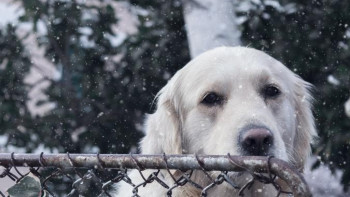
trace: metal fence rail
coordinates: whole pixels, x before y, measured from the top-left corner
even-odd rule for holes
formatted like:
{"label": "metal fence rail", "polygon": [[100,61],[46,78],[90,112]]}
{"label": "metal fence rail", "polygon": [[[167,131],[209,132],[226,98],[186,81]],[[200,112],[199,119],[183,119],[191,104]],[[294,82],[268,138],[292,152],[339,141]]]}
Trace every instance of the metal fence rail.
{"label": "metal fence rail", "polygon": [[[114,178],[104,182],[98,179],[99,190],[107,196],[110,196],[107,190],[107,186],[121,181],[127,182],[134,187],[134,196],[138,196],[137,192],[137,188],[141,186],[145,186],[155,180],[164,187],[169,189],[168,196],[171,196],[172,190],[177,187],[189,183],[202,189],[202,196],[206,196],[209,189],[224,182],[228,183],[242,194],[244,190],[249,189],[252,184],[257,181],[267,184],[272,184],[275,188],[278,194],[289,193],[296,197],[303,196],[311,196],[309,188],[301,174],[294,168],[284,161],[271,157],[249,156],[213,155],[155,155],[95,154],[26,154],[0,153],[0,166],[3,166],[3,172],[0,171],[0,185],[2,177],[9,177],[14,181],[18,182],[26,175],[18,172],[17,167],[24,166],[30,168],[30,172],[38,177],[41,181],[42,190],[47,191],[50,195],[55,196],[54,192],[50,191],[46,184],[53,178],[62,175],[74,180],[65,170],[69,169],[73,170],[78,180],[73,183],[73,189],[68,196],[74,193],[79,193],[79,189],[74,186],[74,183],[84,181],[84,176],[79,169],[88,169],[87,174],[91,175],[95,169],[104,170],[117,168],[118,172]],[[213,171],[221,171],[220,175],[212,179],[212,183],[204,187],[190,181],[193,170],[199,170],[204,172]],[[249,181],[242,187],[237,187],[226,174],[231,171],[239,172],[246,171],[252,175],[253,179]],[[143,177],[145,181],[140,184],[133,183],[129,178],[125,169],[135,169],[139,170],[142,176],[142,171],[146,169],[152,169],[156,172],[147,178]],[[157,175],[160,169],[166,169],[171,175],[170,170],[175,169],[179,170],[183,172],[182,176],[175,178],[173,183],[165,183],[158,178]],[[276,177],[282,179],[290,188],[291,192],[283,191],[276,181]],[[52,168],[57,169],[45,177],[41,171],[46,168]],[[10,170],[15,169],[17,176]],[[5,196],[1,191],[0,195]]]}

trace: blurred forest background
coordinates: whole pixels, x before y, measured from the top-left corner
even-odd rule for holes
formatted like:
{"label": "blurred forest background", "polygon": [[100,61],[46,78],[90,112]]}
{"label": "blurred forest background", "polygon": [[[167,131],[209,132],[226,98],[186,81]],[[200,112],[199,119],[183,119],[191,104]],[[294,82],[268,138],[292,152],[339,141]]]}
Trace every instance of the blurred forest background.
{"label": "blurred forest background", "polygon": [[[16,18],[0,25],[0,152],[27,152],[120,153],[137,152],[137,143],[142,135],[142,124],[146,113],[152,113],[154,96],[173,74],[190,60],[190,56],[183,14],[182,4],[181,0],[155,0],[151,1],[137,0],[122,1],[74,0],[7,0],[1,3],[16,11]],[[241,44],[263,50],[282,62],[307,81],[315,85],[314,94],[315,98],[314,109],[318,131],[320,137],[313,153],[318,156],[314,164],[315,168],[323,162],[332,170],[340,169],[344,172],[341,180],[346,190],[350,182],[350,89],[350,1],[338,0],[283,0],[279,1],[267,0],[238,1],[233,5],[239,28]]]}

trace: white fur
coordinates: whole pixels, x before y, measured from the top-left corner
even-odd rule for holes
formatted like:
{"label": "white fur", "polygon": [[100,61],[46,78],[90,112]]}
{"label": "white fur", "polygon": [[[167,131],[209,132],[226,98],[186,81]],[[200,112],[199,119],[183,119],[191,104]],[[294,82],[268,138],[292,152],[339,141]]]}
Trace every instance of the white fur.
{"label": "white fur", "polygon": [[[308,90],[310,85],[294,74],[278,61],[263,52],[253,49],[241,47],[220,47],[204,53],[193,60],[180,70],[157,95],[157,111],[148,117],[146,123],[146,134],[140,144],[142,154],[159,154],[163,153],[170,154],[221,154],[242,155],[238,141],[239,131],[245,126],[251,124],[262,125],[270,129],[274,137],[274,143],[272,153],[275,157],[290,162],[301,170],[310,152],[310,143],[316,134],[310,101],[311,97]],[[166,196],[166,190],[155,181],[139,189],[138,194],[142,196]],[[215,92],[224,96],[225,101],[222,105],[214,107],[205,106],[201,102],[207,92]],[[245,196],[271,196],[274,191],[271,185],[254,184],[253,188],[245,193]],[[261,88],[268,84],[275,84],[283,92],[275,99],[264,99],[261,95]],[[237,192],[225,183],[211,190],[210,196],[237,196]],[[173,196],[199,196],[200,192],[189,184],[174,190]],[[132,196],[132,187],[127,184],[123,183],[118,186],[118,196]],[[193,179],[204,186],[209,183],[204,174],[196,172]],[[239,184],[244,184],[249,175],[239,175],[232,173],[230,177]],[[137,171],[132,171],[130,176],[135,184],[143,182]],[[174,183],[165,170],[159,176],[170,185]],[[145,176],[151,172],[146,170]]]}

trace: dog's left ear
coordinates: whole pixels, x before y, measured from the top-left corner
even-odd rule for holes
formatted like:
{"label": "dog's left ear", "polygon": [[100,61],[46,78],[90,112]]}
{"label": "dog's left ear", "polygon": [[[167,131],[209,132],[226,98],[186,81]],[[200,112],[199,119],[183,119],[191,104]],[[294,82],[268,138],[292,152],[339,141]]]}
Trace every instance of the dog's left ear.
{"label": "dog's left ear", "polygon": [[149,115],[146,121],[146,127],[145,136],[140,144],[142,153],[145,154],[160,154],[164,153],[169,154],[182,154],[181,122],[179,116],[180,116],[179,112],[176,108],[176,95],[180,94],[175,92],[179,89],[176,82],[179,75],[179,71],[168,83],[156,96],[157,102],[157,108],[154,114]]}
{"label": "dog's left ear", "polygon": [[310,89],[313,88],[311,84],[303,80],[299,76],[295,76],[296,78],[294,86],[294,97],[293,99],[295,104],[296,118],[297,125],[296,126],[296,134],[294,140],[294,149],[293,156],[295,164],[297,168],[303,170],[304,165],[308,157],[311,153],[311,145],[317,136],[317,134],[314,121],[314,117],[311,111],[313,98],[310,93]]}

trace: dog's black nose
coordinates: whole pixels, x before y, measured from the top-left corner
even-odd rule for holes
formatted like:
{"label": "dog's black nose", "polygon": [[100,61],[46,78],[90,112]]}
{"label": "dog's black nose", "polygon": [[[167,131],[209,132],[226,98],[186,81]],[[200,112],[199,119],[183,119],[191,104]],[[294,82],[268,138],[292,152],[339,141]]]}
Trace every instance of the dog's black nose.
{"label": "dog's black nose", "polygon": [[246,130],[241,133],[240,140],[241,145],[245,153],[252,156],[267,156],[270,148],[273,144],[273,138],[272,134],[268,129],[260,127],[256,128],[253,128]]}

